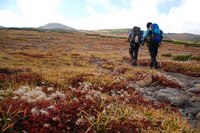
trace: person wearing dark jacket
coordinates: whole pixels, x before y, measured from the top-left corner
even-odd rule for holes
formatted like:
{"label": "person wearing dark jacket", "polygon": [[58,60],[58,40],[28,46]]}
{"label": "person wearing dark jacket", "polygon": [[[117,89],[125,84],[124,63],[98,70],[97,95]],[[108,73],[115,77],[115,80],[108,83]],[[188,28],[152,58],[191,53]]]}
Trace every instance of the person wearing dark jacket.
{"label": "person wearing dark jacket", "polygon": [[[143,40],[142,44],[143,46],[145,42],[147,42],[147,46],[150,54],[151,60],[150,64],[150,68],[155,68],[155,69],[159,68],[158,61],[157,63],[156,57],[158,53],[158,49],[160,45],[159,43],[154,42],[150,41],[150,37],[149,37],[152,31],[151,27],[152,23],[150,22],[148,22],[146,26],[147,28],[148,29],[144,32],[143,36]],[[162,41],[162,37],[163,35],[162,30],[160,30],[161,32],[160,37],[161,35],[161,39]]]}
{"label": "person wearing dark jacket", "polygon": [[140,27],[134,26],[132,30],[129,32],[128,37],[128,41],[130,44],[129,53],[132,61],[132,65],[136,66],[137,65],[138,53],[141,41],[141,37],[140,33],[141,35]]}

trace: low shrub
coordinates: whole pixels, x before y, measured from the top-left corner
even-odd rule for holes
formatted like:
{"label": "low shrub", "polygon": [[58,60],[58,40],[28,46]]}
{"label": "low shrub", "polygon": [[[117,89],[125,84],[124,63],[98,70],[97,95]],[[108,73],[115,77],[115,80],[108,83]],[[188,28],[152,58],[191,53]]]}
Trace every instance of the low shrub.
{"label": "low shrub", "polygon": [[178,56],[174,56],[173,59],[176,61],[187,61],[193,56],[191,55],[176,55]]}
{"label": "low shrub", "polygon": [[167,57],[171,57],[173,56],[169,53],[165,53],[167,54],[163,54],[160,56]]}

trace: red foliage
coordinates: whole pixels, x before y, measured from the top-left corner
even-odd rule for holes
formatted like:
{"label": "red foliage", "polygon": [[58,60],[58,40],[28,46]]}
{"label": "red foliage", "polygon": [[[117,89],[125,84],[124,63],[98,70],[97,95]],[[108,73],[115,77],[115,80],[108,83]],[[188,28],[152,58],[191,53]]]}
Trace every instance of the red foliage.
{"label": "red foliage", "polygon": [[[2,117],[3,113],[7,112],[9,108],[10,113],[12,113],[19,109],[21,112],[12,119],[12,121],[16,123],[13,127],[13,132],[22,132],[22,130],[32,133],[41,132],[41,133],[50,132],[58,133],[59,132],[84,132],[92,125],[85,120],[83,124],[77,125],[77,119],[81,117],[79,113],[83,110],[86,112],[96,114],[95,109],[99,109],[97,105],[91,101],[86,99],[77,101],[72,103],[65,104],[60,101],[60,102],[56,104],[52,104],[52,103],[48,101],[44,101],[33,103],[27,103],[21,100],[17,100],[7,99],[1,102],[0,101],[0,106],[4,112],[0,112],[0,117]],[[36,107],[39,110],[43,109],[47,111],[49,115],[45,115],[41,113],[37,116],[31,113],[31,109]],[[54,106],[53,109],[49,107]],[[0,127],[1,130],[3,128],[1,127]]]}
{"label": "red foliage", "polygon": [[[79,102],[69,103],[71,104],[65,104],[59,103],[55,105],[56,107],[55,109],[51,110],[50,109],[48,110],[49,114],[49,116],[41,115],[37,117],[30,115],[30,117],[26,120],[24,122],[24,126],[26,130],[27,131],[31,133],[40,132],[56,132],[54,133],[61,132],[85,132],[91,125],[86,121],[84,121],[84,125],[77,125],[76,122],[78,118],[80,118],[79,113],[83,110],[87,112],[89,111],[90,113],[93,109],[94,111],[94,107],[97,108],[97,106],[92,102],[88,100],[79,100]],[[40,109],[41,108],[37,103],[37,107]],[[44,124],[48,124],[48,126],[44,126]],[[42,105],[42,108],[44,108],[44,105]]]}
{"label": "red foliage", "polygon": [[14,76],[15,77],[11,78],[17,82],[25,82],[30,83],[37,82],[41,81],[42,78],[39,74],[33,73],[29,74],[22,74]]}
{"label": "red foliage", "polygon": [[78,76],[73,78],[72,80],[71,78],[71,82],[70,82],[73,87],[79,87],[79,85],[80,87],[79,82],[84,82],[87,78],[87,76],[91,76],[93,74],[80,74],[82,75],[78,75]]}

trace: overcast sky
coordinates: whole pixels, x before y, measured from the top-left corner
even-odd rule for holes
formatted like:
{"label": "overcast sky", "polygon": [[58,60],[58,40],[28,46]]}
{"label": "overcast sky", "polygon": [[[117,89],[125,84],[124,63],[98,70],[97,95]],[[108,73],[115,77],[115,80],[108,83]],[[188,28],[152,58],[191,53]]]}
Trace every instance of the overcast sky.
{"label": "overcast sky", "polygon": [[159,24],[160,28],[166,33],[172,32],[175,33],[189,33],[200,34],[200,0],[0,0],[0,25],[8,27],[38,27],[50,23],[55,22],[59,23],[78,29],[84,29],[88,30],[101,29],[126,28],[131,28],[136,25],[141,27],[144,31],[146,28],[146,23],[150,21]]}

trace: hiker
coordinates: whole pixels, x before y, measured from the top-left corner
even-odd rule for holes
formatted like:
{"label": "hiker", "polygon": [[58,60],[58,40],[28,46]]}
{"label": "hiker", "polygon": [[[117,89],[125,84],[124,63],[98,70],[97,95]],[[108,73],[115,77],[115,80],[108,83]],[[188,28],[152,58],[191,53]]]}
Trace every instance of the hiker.
{"label": "hiker", "polygon": [[128,41],[130,44],[129,52],[131,59],[132,63],[131,61],[132,65],[136,66],[137,64],[138,54],[138,50],[140,46],[141,41],[142,43],[141,38],[141,32],[140,27],[134,26],[132,30],[129,32],[128,37]]}
{"label": "hiker", "polygon": [[161,43],[163,37],[163,33],[162,30],[160,30],[158,25],[157,24],[153,24],[150,22],[148,22],[146,26],[147,28],[148,29],[144,32],[143,36],[143,40],[142,44],[143,46],[145,42],[147,42],[147,46],[150,54],[151,60],[150,64],[150,68],[155,68],[155,69],[159,68],[158,61],[157,63],[156,57],[158,53],[158,49]]}

